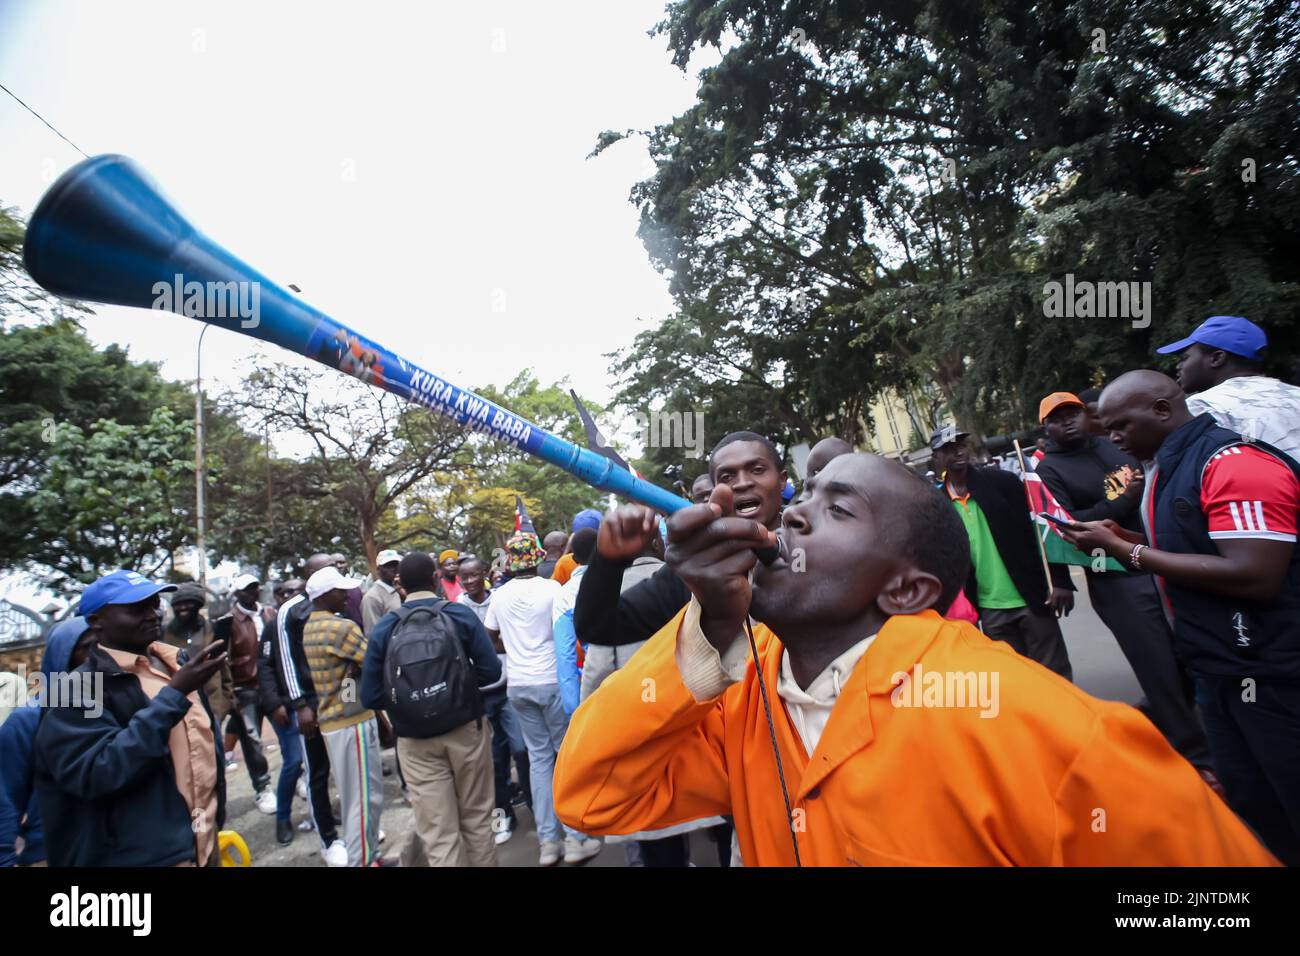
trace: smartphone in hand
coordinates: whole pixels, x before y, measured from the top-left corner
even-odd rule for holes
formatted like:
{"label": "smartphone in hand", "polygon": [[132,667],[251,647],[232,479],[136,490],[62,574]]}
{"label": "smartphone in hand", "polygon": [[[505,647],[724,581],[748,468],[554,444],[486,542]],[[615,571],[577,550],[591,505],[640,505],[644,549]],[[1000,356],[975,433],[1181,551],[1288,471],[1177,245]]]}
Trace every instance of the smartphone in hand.
{"label": "smartphone in hand", "polygon": [[1049,521],[1058,526],[1067,530],[1071,528],[1071,522],[1057,517],[1046,512],[1040,512],[1039,516]]}

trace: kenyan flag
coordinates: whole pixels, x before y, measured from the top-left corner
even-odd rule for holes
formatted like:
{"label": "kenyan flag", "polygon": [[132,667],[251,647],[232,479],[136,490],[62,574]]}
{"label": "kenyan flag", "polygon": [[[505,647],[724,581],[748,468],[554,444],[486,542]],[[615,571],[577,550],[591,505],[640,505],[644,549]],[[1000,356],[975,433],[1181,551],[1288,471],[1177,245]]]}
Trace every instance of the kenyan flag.
{"label": "kenyan flag", "polygon": [[[1080,551],[1063,539],[1057,526],[1040,516],[1044,512],[1067,521],[1074,520],[1057,501],[1038,475],[1030,471],[1022,476],[1035,528],[1043,544],[1048,562],[1078,566],[1100,570],[1097,564],[1097,558]],[[1125,568],[1113,558],[1104,557],[1104,570],[1124,572]]]}

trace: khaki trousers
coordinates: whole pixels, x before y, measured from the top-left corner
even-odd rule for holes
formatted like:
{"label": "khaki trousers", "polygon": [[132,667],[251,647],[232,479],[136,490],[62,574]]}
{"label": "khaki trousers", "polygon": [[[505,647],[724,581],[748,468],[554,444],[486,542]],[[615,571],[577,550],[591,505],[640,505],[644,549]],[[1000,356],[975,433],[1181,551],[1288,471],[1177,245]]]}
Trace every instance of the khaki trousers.
{"label": "khaki trousers", "polygon": [[[483,717],[439,736],[425,739],[398,737],[397,749],[415,818],[415,834],[423,848],[427,866],[496,866],[493,824],[494,786],[490,722]],[[404,862],[420,864],[404,852]],[[407,850],[415,850],[413,839]]]}

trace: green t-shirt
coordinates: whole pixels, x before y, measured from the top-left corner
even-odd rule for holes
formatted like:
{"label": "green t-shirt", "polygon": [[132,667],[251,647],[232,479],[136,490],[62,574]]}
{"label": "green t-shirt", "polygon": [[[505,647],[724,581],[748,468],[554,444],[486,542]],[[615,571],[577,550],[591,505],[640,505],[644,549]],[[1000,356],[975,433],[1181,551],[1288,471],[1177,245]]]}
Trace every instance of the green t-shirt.
{"label": "green t-shirt", "polygon": [[953,498],[953,503],[964,525],[969,539],[972,563],[975,569],[979,607],[989,609],[1007,609],[1024,607],[1026,603],[1019,593],[1007,570],[994,541],[986,519],[973,497],[968,496],[965,500]]}

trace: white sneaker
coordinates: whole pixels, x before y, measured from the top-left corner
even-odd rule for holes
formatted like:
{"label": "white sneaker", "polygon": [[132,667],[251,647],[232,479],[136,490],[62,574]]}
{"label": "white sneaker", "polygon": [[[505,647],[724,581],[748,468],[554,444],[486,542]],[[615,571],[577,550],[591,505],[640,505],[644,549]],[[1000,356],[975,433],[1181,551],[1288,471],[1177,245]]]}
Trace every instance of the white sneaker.
{"label": "white sneaker", "polygon": [[378,832],[377,842],[380,844],[384,843],[386,839],[386,833],[381,828]]}
{"label": "white sneaker", "polygon": [[264,814],[272,815],[276,813],[277,809],[277,799],[275,794],[269,787],[257,795],[256,800],[257,809]]}
{"label": "white sneaker", "polygon": [[322,851],[322,857],[328,867],[344,867],[348,866],[348,854],[346,846],[341,840],[335,840],[330,846]]}
{"label": "white sneaker", "polygon": [[587,861],[599,853],[603,847],[602,841],[592,837],[580,840],[570,836],[564,841],[564,863],[569,864],[579,864]]}
{"label": "white sneaker", "polygon": [[308,799],[308,793],[306,781],[301,775],[298,779],[296,786],[296,793],[298,797],[305,800]]}
{"label": "white sneaker", "polygon": [[562,850],[562,844],[558,841],[545,841],[540,844],[539,866],[553,866],[559,863]]}
{"label": "white sneaker", "polygon": [[512,838],[513,832],[512,828],[506,828],[495,833],[494,838],[495,845],[500,846],[507,842]]}
{"label": "white sneaker", "polygon": [[309,818],[301,821],[298,825],[298,830],[302,832],[309,832],[315,829],[313,822]]}

